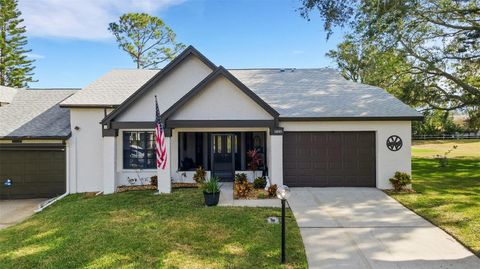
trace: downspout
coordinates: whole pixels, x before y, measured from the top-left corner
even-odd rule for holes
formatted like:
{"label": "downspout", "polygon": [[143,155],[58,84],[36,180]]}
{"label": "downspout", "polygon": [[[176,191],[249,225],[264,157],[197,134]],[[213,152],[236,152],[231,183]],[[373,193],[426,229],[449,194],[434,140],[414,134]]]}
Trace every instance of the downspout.
{"label": "downspout", "polygon": [[38,209],[34,210],[35,213],[40,212],[44,210],[46,208],[59,200],[63,198],[69,194],[68,190],[67,192],[57,197],[53,198],[49,200],[44,203],[40,204]]}

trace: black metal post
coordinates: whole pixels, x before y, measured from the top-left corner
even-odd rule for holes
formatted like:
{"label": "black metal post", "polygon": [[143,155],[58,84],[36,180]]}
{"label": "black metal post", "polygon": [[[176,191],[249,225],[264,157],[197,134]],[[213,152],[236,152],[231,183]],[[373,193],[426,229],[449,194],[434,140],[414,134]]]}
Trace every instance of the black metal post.
{"label": "black metal post", "polygon": [[285,204],[286,200],[284,199],[281,200],[282,208],[282,240],[281,245],[282,243],[281,250],[281,263],[284,264],[285,262],[285,247],[286,243],[285,236]]}

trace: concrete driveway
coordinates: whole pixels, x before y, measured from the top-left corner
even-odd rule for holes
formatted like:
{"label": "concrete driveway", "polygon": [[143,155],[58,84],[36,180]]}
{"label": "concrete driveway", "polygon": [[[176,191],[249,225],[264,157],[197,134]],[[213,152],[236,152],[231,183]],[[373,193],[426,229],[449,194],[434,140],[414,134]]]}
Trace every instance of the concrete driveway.
{"label": "concrete driveway", "polygon": [[48,199],[20,199],[18,200],[0,200],[0,229],[2,229],[20,222],[34,214],[34,210],[37,209],[39,204],[47,200]]}
{"label": "concrete driveway", "polygon": [[480,268],[480,259],[474,255],[446,233],[409,210],[381,191],[373,188],[292,188],[292,194],[289,200],[289,204],[299,225],[306,251],[309,268],[406,268]]}

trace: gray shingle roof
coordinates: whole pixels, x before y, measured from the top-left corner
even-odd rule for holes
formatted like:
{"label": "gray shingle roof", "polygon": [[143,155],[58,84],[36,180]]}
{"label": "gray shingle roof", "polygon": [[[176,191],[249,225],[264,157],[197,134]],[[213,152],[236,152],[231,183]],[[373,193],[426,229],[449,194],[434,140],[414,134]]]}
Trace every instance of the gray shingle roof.
{"label": "gray shingle roof", "polygon": [[0,86],[0,103],[10,103],[13,99],[13,98],[16,94],[18,90],[18,89],[10,87]]}
{"label": "gray shingle roof", "polygon": [[[334,69],[322,68],[314,69],[287,69],[282,72],[283,69],[234,69],[228,70],[243,83],[280,113],[280,117],[368,117],[417,117],[422,115],[417,112],[380,88],[352,82],[345,79]],[[120,104],[155,74],[158,70],[117,69],[109,72],[63,102],[62,105],[73,106],[77,105],[82,106],[95,105],[116,106]]]}
{"label": "gray shingle roof", "polygon": [[145,83],[160,70],[148,70],[126,69],[115,69],[110,71],[87,86],[60,104],[63,106],[73,106],[77,105],[82,106],[106,106],[119,105]]}
{"label": "gray shingle roof", "polygon": [[0,138],[8,139],[9,138],[61,138],[70,136],[70,116],[69,109],[59,107],[60,102],[77,91],[71,89],[18,89],[16,94],[10,104],[0,107]]}
{"label": "gray shingle roof", "polygon": [[229,71],[271,106],[279,112],[281,117],[413,117],[422,116],[418,112],[403,103],[396,98],[380,88],[346,80],[336,70],[328,68],[320,69],[285,69],[282,73],[281,69],[231,70]]}

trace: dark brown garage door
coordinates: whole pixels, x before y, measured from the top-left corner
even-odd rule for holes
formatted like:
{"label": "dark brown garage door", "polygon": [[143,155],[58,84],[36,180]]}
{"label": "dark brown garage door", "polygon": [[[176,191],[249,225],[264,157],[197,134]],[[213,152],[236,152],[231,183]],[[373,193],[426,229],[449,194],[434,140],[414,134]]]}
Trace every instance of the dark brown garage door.
{"label": "dark brown garage door", "polygon": [[376,187],[375,150],[375,132],[285,132],[283,140],[283,153],[284,183],[289,186],[296,187]]}
{"label": "dark brown garage door", "polygon": [[[65,184],[66,180],[66,161],[65,146],[61,145],[34,145],[20,144],[18,145],[0,145],[0,199],[44,198],[54,197],[64,193],[66,188]],[[12,183],[11,187],[4,186],[7,179],[11,179]]]}

